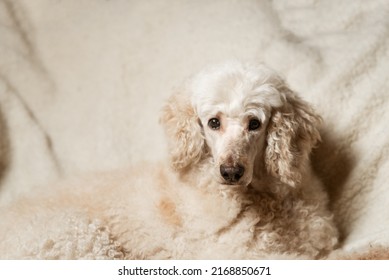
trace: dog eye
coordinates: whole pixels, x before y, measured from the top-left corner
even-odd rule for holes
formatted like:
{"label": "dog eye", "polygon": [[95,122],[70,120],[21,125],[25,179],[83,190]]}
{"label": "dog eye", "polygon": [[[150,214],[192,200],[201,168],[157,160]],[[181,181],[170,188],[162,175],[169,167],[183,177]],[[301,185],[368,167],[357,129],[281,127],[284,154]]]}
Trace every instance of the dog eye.
{"label": "dog eye", "polygon": [[261,123],[258,119],[251,119],[248,126],[248,130],[253,131],[253,130],[257,130],[259,127],[260,129]]}
{"label": "dog eye", "polygon": [[212,118],[208,121],[208,125],[211,129],[216,130],[218,130],[219,129],[221,124],[220,125],[220,121],[216,118]]}

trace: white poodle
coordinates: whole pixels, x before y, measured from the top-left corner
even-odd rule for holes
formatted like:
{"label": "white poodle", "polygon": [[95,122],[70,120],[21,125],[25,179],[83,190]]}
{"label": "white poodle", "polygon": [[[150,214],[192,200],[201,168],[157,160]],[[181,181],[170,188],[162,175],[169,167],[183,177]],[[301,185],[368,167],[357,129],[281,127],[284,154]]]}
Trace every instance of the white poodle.
{"label": "white poodle", "polygon": [[149,165],[131,169],[94,175],[64,183],[52,193],[23,199],[6,209],[1,209],[0,226],[0,258],[86,259],[103,258],[147,259],[211,259],[272,258],[319,258],[324,256],[336,246],[338,234],[331,215],[327,208],[328,199],[319,181],[312,172],[309,159],[311,150],[320,139],[317,127],[320,120],[309,105],[298,97],[277,74],[262,65],[242,64],[234,62],[207,69],[189,81],[169,99],[163,110],[162,120],[169,142],[171,166]]}

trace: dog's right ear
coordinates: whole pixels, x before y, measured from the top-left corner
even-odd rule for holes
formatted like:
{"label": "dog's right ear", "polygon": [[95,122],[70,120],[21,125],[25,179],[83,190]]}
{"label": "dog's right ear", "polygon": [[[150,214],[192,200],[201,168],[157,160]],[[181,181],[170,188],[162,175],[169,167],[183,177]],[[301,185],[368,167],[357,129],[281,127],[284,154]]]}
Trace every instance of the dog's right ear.
{"label": "dog's right ear", "polygon": [[161,121],[168,139],[172,168],[177,171],[186,171],[199,162],[206,153],[206,148],[204,134],[198,117],[188,95],[184,93],[175,93],[169,98],[167,103],[163,108]]}

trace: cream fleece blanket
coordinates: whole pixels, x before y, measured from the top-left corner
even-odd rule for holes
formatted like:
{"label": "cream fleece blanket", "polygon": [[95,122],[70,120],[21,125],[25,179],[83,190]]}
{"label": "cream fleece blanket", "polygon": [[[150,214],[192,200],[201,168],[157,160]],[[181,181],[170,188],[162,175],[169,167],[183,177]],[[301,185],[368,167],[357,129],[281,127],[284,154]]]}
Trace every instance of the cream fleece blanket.
{"label": "cream fleece blanket", "polygon": [[262,61],[284,75],[292,87],[315,106],[324,119],[322,143],[313,156],[314,166],[329,190],[333,209],[343,238],[343,248],[349,249],[374,243],[389,244],[389,129],[389,1],[339,0],[320,1],[308,0],[241,1],[227,0],[206,1],[172,0],[129,1],[77,0],[58,1],[48,0],[0,0],[0,205],[11,203],[20,195],[26,195],[58,179],[90,171],[111,169],[143,161],[156,161],[165,157],[165,144],[163,134],[158,122],[160,107],[173,88],[185,78],[208,64],[231,59]]}

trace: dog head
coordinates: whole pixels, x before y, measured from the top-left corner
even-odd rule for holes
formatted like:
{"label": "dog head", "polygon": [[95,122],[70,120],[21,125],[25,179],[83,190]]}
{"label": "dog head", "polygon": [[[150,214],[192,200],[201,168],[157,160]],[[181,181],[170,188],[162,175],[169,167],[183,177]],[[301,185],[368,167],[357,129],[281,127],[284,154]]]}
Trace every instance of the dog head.
{"label": "dog head", "polygon": [[163,110],[162,122],[169,140],[172,165],[177,172],[188,172],[204,160],[208,160],[212,164],[209,171],[220,184],[247,186],[252,180],[256,169],[263,169],[268,174],[291,186],[296,186],[301,180],[301,171],[308,159],[311,149],[320,138],[317,126],[320,119],[313,111],[310,106],[299,98],[288,87],[282,78],[273,71],[262,65],[234,63],[229,63],[209,68],[199,74],[186,83],[183,88],[171,97]]}

